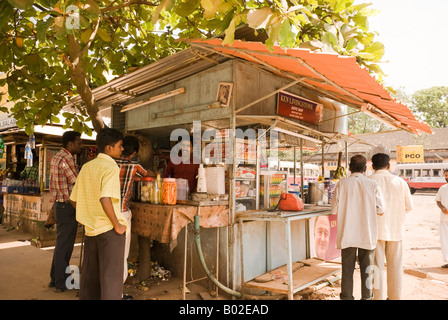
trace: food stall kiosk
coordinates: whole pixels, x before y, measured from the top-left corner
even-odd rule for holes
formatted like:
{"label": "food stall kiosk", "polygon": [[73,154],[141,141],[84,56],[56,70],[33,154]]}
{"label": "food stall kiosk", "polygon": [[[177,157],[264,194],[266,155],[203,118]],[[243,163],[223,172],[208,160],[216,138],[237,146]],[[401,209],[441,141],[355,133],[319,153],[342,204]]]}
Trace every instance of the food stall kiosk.
{"label": "food stall kiosk", "polygon": [[[246,298],[274,291],[291,300],[298,290],[339,272],[340,264],[329,261],[338,256],[335,246],[335,219],[331,220],[329,207],[331,183],[327,183],[327,196],[314,203],[306,203],[303,210],[286,212],[275,210],[280,195],[288,192],[288,172],[269,167],[266,158],[275,157],[271,152],[282,146],[297,148],[300,153],[300,194],[304,195],[303,165],[306,159],[302,153],[305,147],[323,151],[328,144],[341,144],[341,152],[353,138],[347,132],[347,104],[409,131],[424,129],[411,115],[403,113],[402,122],[394,121],[390,113],[379,110],[379,106],[386,108],[393,103],[396,111],[404,106],[395,103],[381,86],[362,71],[353,59],[340,59],[336,56],[297,49],[285,51],[275,46],[273,53],[261,44],[235,40],[233,44],[224,46],[219,39],[191,42],[192,47],[112,81],[94,90],[98,106],[112,105],[112,126],[126,133],[142,135],[154,146],[151,169],[162,170],[169,156],[170,141],[177,141],[180,135],[193,136],[193,151],[199,152],[199,158],[205,168],[224,165],[226,199],[207,193],[204,199],[197,193],[194,202],[173,205],[149,204],[135,200],[131,209],[133,213],[132,230],[145,250],[140,249],[140,259],[149,259],[149,249],[155,259],[179,276],[183,275],[185,292],[187,283],[205,276],[223,293],[236,298]],[[329,241],[333,243],[331,258],[317,258],[313,236],[313,229],[318,217],[327,217],[328,224],[333,228]],[[358,83],[368,87],[353,91]],[[221,154],[220,162],[212,158]],[[322,174],[325,152],[322,152]]]}
{"label": "food stall kiosk", "polygon": [[[36,126],[34,134],[29,137],[23,130],[14,125],[1,132],[4,143],[4,156],[2,164],[2,178],[0,191],[3,199],[4,214],[3,215],[2,224],[10,228],[16,228],[32,235],[31,244],[39,247],[54,246],[57,235],[56,225],[44,227],[53,205],[53,198],[49,188],[49,171],[51,159],[61,149],[61,137],[64,131],[62,127],[50,126]],[[74,157],[79,166],[93,158],[96,157],[95,136],[82,135],[83,147],[81,154]],[[77,241],[81,241],[82,233],[82,228],[78,228]],[[24,175],[30,168],[33,172],[33,176]],[[31,160],[29,154],[33,155]]]}
{"label": "food stall kiosk", "polygon": [[[201,162],[206,169],[223,164],[225,179],[225,198],[220,198],[215,194],[193,194],[197,198],[180,204],[168,205],[141,202],[136,198],[130,206],[133,214],[132,233],[138,237],[140,264],[139,269],[140,279],[147,277],[150,258],[156,260],[184,279],[184,298],[186,283],[204,278],[204,272],[215,285],[221,284],[222,293],[244,298],[257,291],[249,280],[254,279],[283,265],[287,265],[288,280],[292,288],[292,262],[305,260],[303,271],[313,266],[315,271],[323,261],[312,260],[309,222],[313,217],[330,214],[329,206],[306,206],[305,210],[282,215],[279,211],[274,211],[282,193],[288,193],[288,172],[267,166],[262,162],[274,155],[268,153],[280,146],[321,148],[321,144],[333,140],[336,133],[324,133],[317,130],[317,126],[303,121],[296,121],[277,113],[277,93],[288,91],[304,101],[323,100],[279,76],[267,73],[241,61],[229,60],[223,63],[161,86],[125,103],[112,105],[112,126],[131,134],[143,135],[155,145],[154,161],[159,167],[150,166],[153,171],[163,170],[163,164],[169,154],[170,140],[177,141],[176,131],[193,135],[193,142],[198,141]],[[327,119],[339,112],[331,102],[324,102],[325,106],[321,103],[313,104],[311,113],[322,112]],[[299,287],[304,287],[317,279],[337,273],[340,268],[340,264],[333,264]],[[266,92],[270,92],[269,96],[260,100],[256,113],[252,114],[249,109],[237,115],[236,109],[264,96]],[[227,91],[229,102],[227,107],[223,102],[216,103],[221,87],[230,84],[232,90]],[[197,232],[194,228],[195,216],[199,219],[201,248],[196,245]],[[167,58],[153,64],[161,69],[171,58]],[[203,251],[198,256],[191,254],[194,247]],[[255,132],[255,140],[243,135],[249,132]],[[290,298],[293,290],[286,289],[281,291]],[[120,82],[112,82],[108,85],[120,87]],[[279,139],[289,141],[278,144]],[[268,291],[265,285],[261,290]]]}

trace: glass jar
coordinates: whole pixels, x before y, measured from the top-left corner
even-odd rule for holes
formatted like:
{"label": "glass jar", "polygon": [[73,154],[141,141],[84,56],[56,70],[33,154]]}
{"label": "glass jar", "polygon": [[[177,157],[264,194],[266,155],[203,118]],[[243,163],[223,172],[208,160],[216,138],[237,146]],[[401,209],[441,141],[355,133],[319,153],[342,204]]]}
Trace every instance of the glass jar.
{"label": "glass jar", "polygon": [[140,178],[139,184],[140,182],[140,201],[143,202],[150,202],[151,189],[152,185],[152,180],[154,180],[150,177],[145,177],[141,179]]}
{"label": "glass jar", "polygon": [[172,205],[176,204],[177,194],[177,188],[176,179],[172,178],[164,178],[163,180],[162,193],[162,203]]}

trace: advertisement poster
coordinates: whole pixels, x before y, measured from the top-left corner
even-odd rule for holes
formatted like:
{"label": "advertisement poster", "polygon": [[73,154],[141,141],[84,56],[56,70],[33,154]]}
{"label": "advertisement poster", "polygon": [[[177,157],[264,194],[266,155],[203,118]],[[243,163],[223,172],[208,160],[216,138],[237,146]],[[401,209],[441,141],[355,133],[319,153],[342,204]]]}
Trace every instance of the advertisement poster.
{"label": "advertisement poster", "polygon": [[336,248],[337,242],[337,215],[324,215],[310,219],[310,229],[311,257],[315,257],[320,259],[329,261],[334,260],[339,258],[341,254],[340,250]]}
{"label": "advertisement poster", "polygon": [[277,114],[303,121],[311,123],[316,124],[322,120],[323,109],[323,105],[312,101],[286,92],[280,91],[277,98]]}

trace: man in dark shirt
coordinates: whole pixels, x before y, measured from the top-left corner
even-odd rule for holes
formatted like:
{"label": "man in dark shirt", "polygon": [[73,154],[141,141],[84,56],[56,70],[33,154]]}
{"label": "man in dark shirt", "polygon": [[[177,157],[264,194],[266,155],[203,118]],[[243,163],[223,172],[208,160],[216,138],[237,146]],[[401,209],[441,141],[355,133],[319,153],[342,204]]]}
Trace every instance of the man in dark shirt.
{"label": "man in dark shirt", "polygon": [[62,292],[66,290],[66,269],[69,264],[75,241],[78,224],[76,220],[75,209],[69,202],[69,197],[78,175],[78,168],[72,155],[81,153],[82,142],[80,133],[73,131],[65,131],[62,137],[62,147],[58,153],[52,158],[50,168],[50,190],[54,198],[54,203],[53,207],[57,225],[57,236],[50,274],[51,280],[48,287],[55,287],[55,292]]}
{"label": "man in dark shirt", "polygon": [[191,139],[189,140],[183,140],[179,143],[181,148],[179,152],[179,156],[182,161],[178,164],[174,164],[171,158],[164,172],[163,177],[164,178],[170,177],[178,179],[187,179],[190,192],[195,192],[196,190],[198,170],[200,161],[194,158],[192,150],[193,147]]}

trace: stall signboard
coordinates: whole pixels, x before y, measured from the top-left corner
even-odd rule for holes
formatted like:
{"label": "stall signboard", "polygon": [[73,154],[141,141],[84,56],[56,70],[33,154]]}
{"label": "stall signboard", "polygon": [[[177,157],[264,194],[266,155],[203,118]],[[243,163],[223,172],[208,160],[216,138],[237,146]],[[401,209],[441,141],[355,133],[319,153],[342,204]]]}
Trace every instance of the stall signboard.
{"label": "stall signboard", "polygon": [[279,91],[277,99],[277,114],[310,123],[316,124],[321,121],[322,117],[323,109],[323,105],[301,97],[283,91]]}
{"label": "stall signboard", "polygon": [[424,149],[423,145],[411,145],[407,146],[398,146],[396,147],[397,155],[397,161],[400,163],[423,163],[424,161]]}
{"label": "stall signboard", "polygon": [[14,194],[5,194],[4,199],[4,205],[6,213],[13,216],[23,218],[39,220],[41,217],[41,197],[37,196]]}
{"label": "stall signboard", "polygon": [[11,128],[16,126],[16,124],[17,120],[15,118],[9,117],[5,114],[0,116],[0,131],[3,130]]}

